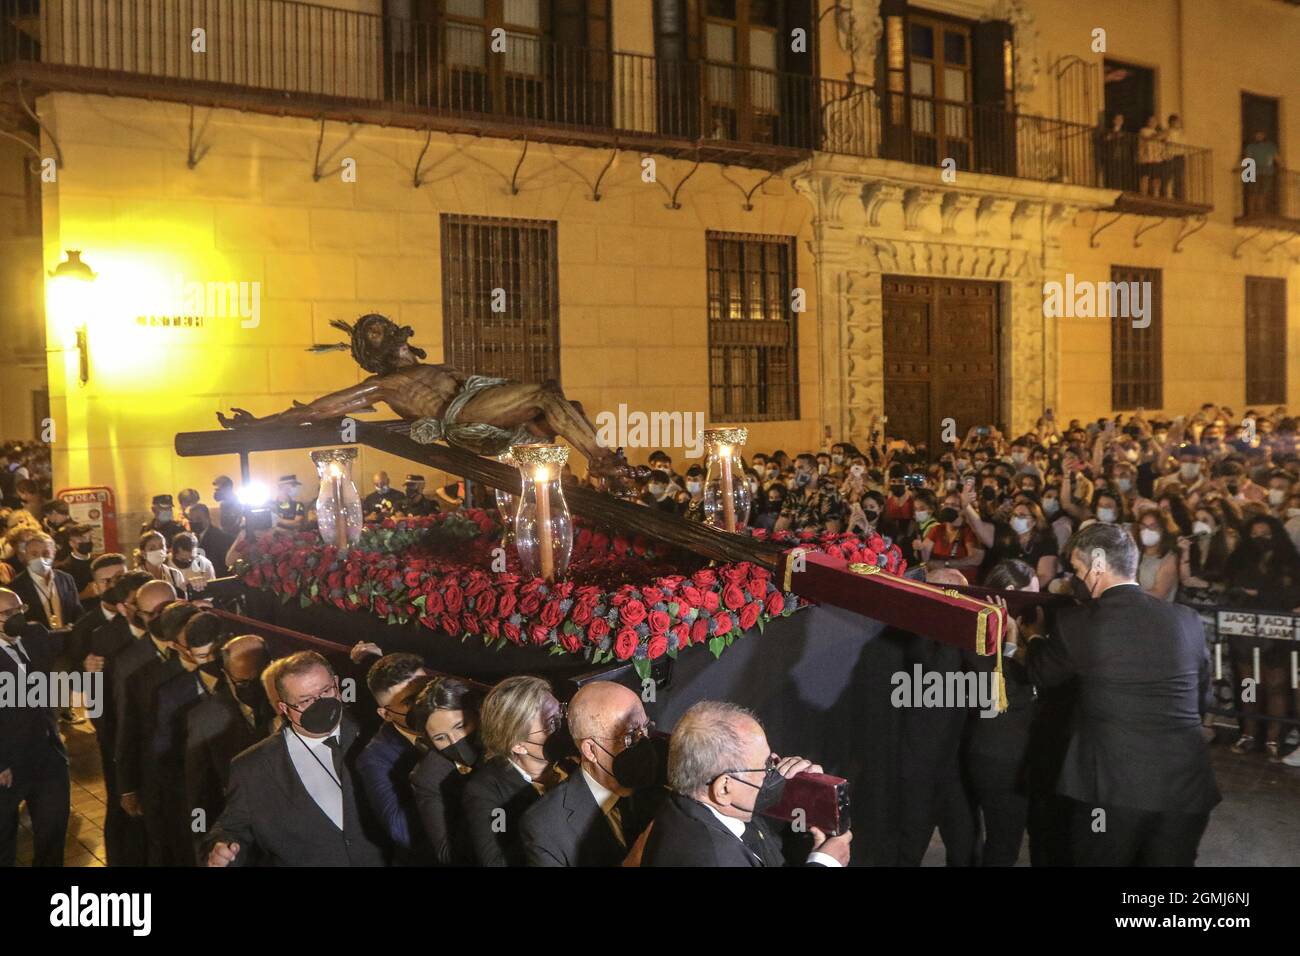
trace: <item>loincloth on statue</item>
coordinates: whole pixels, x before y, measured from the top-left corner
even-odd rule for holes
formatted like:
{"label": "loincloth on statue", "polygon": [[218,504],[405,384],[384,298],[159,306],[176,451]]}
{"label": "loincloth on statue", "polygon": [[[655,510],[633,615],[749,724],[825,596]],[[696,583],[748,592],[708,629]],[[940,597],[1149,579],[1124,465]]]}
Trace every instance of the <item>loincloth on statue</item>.
{"label": "loincloth on statue", "polygon": [[485,456],[494,457],[506,452],[512,445],[537,442],[539,438],[526,426],[520,426],[512,430],[480,422],[461,422],[457,420],[465,405],[480,392],[510,383],[507,379],[476,375],[470,375],[448,405],[441,419],[434,417],[421,418],[412,423],[409,434],[414,441],[425,444],[441,441]]}

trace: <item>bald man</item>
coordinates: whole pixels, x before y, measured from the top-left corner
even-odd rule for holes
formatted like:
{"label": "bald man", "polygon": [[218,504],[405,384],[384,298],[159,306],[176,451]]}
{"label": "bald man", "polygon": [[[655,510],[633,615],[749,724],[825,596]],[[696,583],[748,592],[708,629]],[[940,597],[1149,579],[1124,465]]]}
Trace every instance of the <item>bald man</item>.
{"label": "bald man", "polygon": [[[18,702],[0,708],[0,866],[15,866],[20,803],[26,801],[32,824],[34,849],[33,866],[61,866],[70,810],[70,785],[67,755],[59,734],[53,706],[29,706],[21,696]],[[12,590],[0,587],[0,682],[9,685],[9,693],[16,695],[19,685],[25,685],[34,675],[48,675],[61,648],[44,626],[27,619],[22,598]]]}
{"label": "bald man", "polygon": [[[270,659],[264,639],[258,635],[246,634],[229,639],[221,648],[221,671],[216,691],[205,698],[186,716],[185,787],[188,808],[203,810],[209,824],[215,822],[224,808],[224,795],[231,763],[236,755],[264,739],[271,731],[274,715],[261,679]],[[207,833],[194,833],[196,853],[200,850]]]}
{"label": "bald man", "polygon": [[581,688],[569,704],[567,721],[581,760],[580,770],[546,793],[521,819],[521,834],[528,866],[621,866],[656,808],[663,791],[658,778],[663,770],[662,746],[657,745],[639,695],[611,681],[596,681]]}
{"label": "bald man", "polygon": [[391,514],[400,504],[402,500],[402,495],[391,487],[389,476],[386,471],[377,471],[372,477],[374,489],[363,501],[363,511],[366,516],[377,514],[382,516]]}

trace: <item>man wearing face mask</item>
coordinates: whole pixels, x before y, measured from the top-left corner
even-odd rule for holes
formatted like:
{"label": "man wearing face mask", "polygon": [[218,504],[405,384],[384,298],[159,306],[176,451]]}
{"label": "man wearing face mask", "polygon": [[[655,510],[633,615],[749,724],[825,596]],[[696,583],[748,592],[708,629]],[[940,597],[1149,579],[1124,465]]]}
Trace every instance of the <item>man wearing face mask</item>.
{"label": "man wearing face mask", "polygon": [[178,857],[171,819],[165,811],[165,797],[173,781],[160,760],[160,715],[158,693],[163,685],[186,670],[185,663],[176,649],[182,630],[202,609],[183,600],[167,603],[149,624],[149,635],[141,642],[153,653],[123,681],[122,694],[115,699],[117,725],[114,756],[123,808],[141,818],[146,832],[147,863],[152,866],[183,865],[189,858],[188,851]]}
{"label": "man wearing face mask", "polygon": [[54,540],[43,532],[32,536],[26,543],[24,572],[13,579],[10,586],[30,609],[28,613],[30,620],[50,629],[72,626],[83,612],[75,581],[69,574],[54,568]]}
{"label": "man wearing face mask", "polygon": [[345,713],[338,680],[330,664],[318,653],[303,650],[277,663],[275,685],[278,709],[285,722],[284,728],[241,754],[232,762],[225,807],[206,845],[208,867],[247,865],[255,851],[261,864],[277,866],[383,866],[384,852],[368,835],[374,831],[366,812],[353,766],[360,739],[357,723]]}
{"label": "man wearing face mask", "polygon": [[[1035,685],[1050,688],[1073,682],[1077,685],[1074,728],[1057,784],[1057,792],[1075,801],[1071,846],[1076,864],[1098,866],[1192,865],[1212,808],[1221,800],[1201,730],[1201,719],[1209,703],[1211,690],[1209,654],[1199,617],[1193,609],[1159,600],[1143,593],[1136,580],[1138,549],[1131,535],[1121,527],[1094,523],[1078,532],[1067,546],[1072,566],[1091,599],[1079,606],[1058,610],[1051,636],[1027,633],[1026,668]],[[1104,812],[1105,828],[1097,827],[1098,809]]]}
{"label": "man wearing face mask", "polygon": [[373,490],[363,501],[363,511],[366,516],[388,516],[401,505],[402,495],[390,486],[388,473],[384,471],[378,471],[372,476]]}
{"label": "man wearing face mask", "polygon": [[425,516],[438,512],[438,506],[436,502],[425,495],[426,480],[423,474],[411,473],[405,476],[403,499],[397,509],[402,514],[414,516]]}
{"label": "man wearing face mask", "polygon": [[580,770],[548,792],[524,814],[521,824],[526,863],[530,866],[618,866],[624,861],[660,803],[665,749],[651,735],[654,726],[648,721],[639,695],[618,683],[600,680],[581,687],[570,702],[566,718],[580,757]]}
{"label": "man wearing face mask", "polygon": [[[225,805],[224,797],[231,763],[238,754],[265,739],[270,732],[274,715],[260,680],[269,660],[264,638],[249,634],[231,638],[220,646],[219,673],[213,671],[217,679],[211,693],[205,695],[188,713],[186,718],[184,771],[186,806],[194,810],[202,810],[209,824],[218,819]],[[207,836],[207,831],[192,835],[198,849]]]}
{"label": "man wearing face mask", "polygon": [[234,536],[238,534],[243,516],[243,509],[235,492],[232,479],[223,474],[213,480],[213,498],[218,504],[218,523],[221,531],[228,535],[233,542]]}
{"label": "man wearing face mask", "polygon": [[[220,645],[224,638],[222,617],[210,612],[200,611],[191,616],[169,644],[182,670],[160,684],[154,693],[152,730],[148,750],[153,765],[151,790],[146,798],[146,816],[151,804],[158,818],[170,865],[191,866],[196,862],[193,840],[194,806],[186,801],[185,773],[186,729],[189,716],[203,702],[219,692],[221,681]],[[205,828],[214,818],[205,817],[199,821]]]}
{"label": "man wearing face mask", "polygon": [[60,563],[70,554],[70,548],[68,538],[73,524],[67,502],[57,499],[45,503],[42,507],[42,518],[41,522],[43,529],[53,537],[55,542],[55,560]]}
{"label": "man wearing face mask", "polygon": [[140,532],[142,536],[151,532],[156,532],[162,535],[164,542],[169,541],[177,534],[187,529],[173,518],[175,513],[172,494],[161,494],[153,497],[151,507],[153,518],[142,525]]}
{"label": "man wearing face mask", "polygon": [[234,540],[233,536],[227,534],[222,528],[213,526],[209,508],[202,504],[194,504],[187,512],[190,529],[197,541],[198,548],[211,563],[215,577],[224,577],[229,573],[225,558]]}
{"label": "man wearing face mask", "polygon": [[664,471],[656,469],[651,471],[646,486],[646,492],[642,499],[646,505],[654,509],[676,514],[677,507],[671,496],[672,485],[669,475]]}
{"label": "man wearing face mask", "polygon": [[68,553],[61,559],[56,557],[55,568],[69,574],[75,582],[84,609],[88,610],[98,601],[98,596],[94,589],[91,568],[94,549],[93,529],[90,525],[80,524],[67,525],[66,541]]}
{"label": "man wearing face mask", "polygon": [[[749,711],[728,702],[702,701],[690,706],[673,730],[668,759],[668,781],[671,792],[653,821],[642,859],[642,866],[723,866],[746,867],[798,865],[805,861],[785,859],[781,838],[760,813],[779,802],[785,780],[803,771],[821,772],[821,768],[800,757],[779,758],[772,753],[762,726]],[[817,828],[810,828],[813,840],[806,865],[847,866],[851,832],[829,838]]]}
{"label": "man wearing face mask", "polygon": [[183,532],[172,539],[168,567],[177,571],[184,579],[187,592],[193,594],[204,590],[208,582],[216,579],[216,572],[212,563],[199,549],[196,537],[193,532]]}
{"label": "man wearing face mask", "polygon": [[383,656],[370,667],[366,677],[367,686],[378,705],[378,715],[384,722],[358,755],[357,770],[371,815],[379,821],[389,842],[390,857],[399,865],[427,865],[431,856],[430,848],[425,844],[409,776],[427,747],[420,735],[421,728],[411,726],[409,719],[415,699],[432,676],[418,656],[408,653],[394,653]]}
{"label": "man wearing face mask", "polygon": [[278,486],[279,493],[274,507],[276,527],[281,530],[294,532],[303,530],[307,524],[307,508],[299,499],[301,484],[293,473],[279,477]]}
{"label": "man wearing face mask", "polygon": [[[26,802],[33,827],[33,866],[62,866],[70,803],[70,785],[67,755],[60,737],[53,707],[11,704],[0,708],[0,867],[15,866],[20,803]],[[26,618],[21,597],[10,589],[0,588],[0,673],[10,683],[26,682],[30,676],[49,675],[63,643],[42,626]]]}

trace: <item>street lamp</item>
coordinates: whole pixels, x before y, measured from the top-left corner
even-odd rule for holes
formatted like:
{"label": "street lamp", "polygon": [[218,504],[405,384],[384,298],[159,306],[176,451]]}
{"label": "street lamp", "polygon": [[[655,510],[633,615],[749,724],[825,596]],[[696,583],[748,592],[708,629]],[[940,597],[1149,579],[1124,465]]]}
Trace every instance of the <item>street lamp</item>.
{"label": "street lamp", "polygon": [[49,307],[59,328],[65,330],[75,325],[76,346],[79,352],[79,372],[81,385],[88,383],[89,370],[88,357],[87,318],[92,307],[92,284],[97,275],[81,259],[80,250],[67,250],[65,259],[50,274]]}

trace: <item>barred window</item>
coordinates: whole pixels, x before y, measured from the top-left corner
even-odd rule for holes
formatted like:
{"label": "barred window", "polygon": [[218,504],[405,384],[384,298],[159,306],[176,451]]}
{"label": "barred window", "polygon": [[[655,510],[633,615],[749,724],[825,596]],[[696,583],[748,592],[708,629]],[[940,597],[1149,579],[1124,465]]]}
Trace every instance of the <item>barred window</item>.
{"label": "barred window", "polygon": [[555,222],[449,215],[441,216],[444,332],[444,361],[468,373],[496,376],[532,383],[559,379],[558,289],[556,253],[556,226]]}
{"label": "barred window", "polygon": [[796,283],[794,238],[711,232],[707,233],[710,403],[710,417],[716,422],[791,420],[799,418],[797,333],[791,295]]}
{"label": "barred window", "polygon": [[1247,405],[1277,405],[1286,403],[1287,381],[1286,367],[1287,345],[1286,312],[1286,280],[1281,278],[1246,277],[1245,354],[1246,401]]}
{"label": "barred window", "polygon": [[[1161,270],[1121,266],[1111,266],[1111,282],[1125,285],[1117,297],[1121,307],[1111,313],[1112,409],[1118,411],[1140,408],[1155,409],[1163,406],[1162,313]],[[1149,310],[1141,327],[1135,327],[1135,309],[1131,292],[1135,287]]]}

